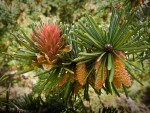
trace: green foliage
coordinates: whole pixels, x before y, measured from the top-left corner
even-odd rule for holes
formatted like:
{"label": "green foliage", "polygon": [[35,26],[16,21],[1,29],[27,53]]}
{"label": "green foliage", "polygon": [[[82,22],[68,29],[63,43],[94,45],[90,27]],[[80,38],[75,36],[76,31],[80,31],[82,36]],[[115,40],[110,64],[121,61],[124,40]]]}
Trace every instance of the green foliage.
{"label": "green foliage", "polygon": [[5,2],[4,1],[0,1],[0,33],[1,35],[8,30],[13,29],[11,28],[15,29],[14,28],[17,24],[17,20],[19,16],[20,11],[18,7],[17,8],[17,4],[9,4],[9,5]]}
{"label": "green foliage", "polygon": [[[19,73],[26,72],[33,70],[35,70],[38,72],[37,75],[39,77],[39,81],[35,86],[33,90],[34,91],[37,93],[41,94],[44,93],[45,95],[49,95],[49,92],[54,90],[57,89],[58,89],[58,85],[61,79],[62,79],[66,72],[69,72],[68,85],[67,84],[60,88],[62,89],[56,91],[66,98],[70,95],[72,91],[73,85],[69,85],[70,80],[71,82],[71,77],[72,77],[74,73],[74,69],[76,64],[73,61],[74,58],[76,58],[80,50],[80,46],[79,48],[78,45],[71,40],[76,40],[76,38],[72,36],[72,38],[69,34],[70,29],[74,29],[67,25],[63,26],[62,25],[62,29],[63,33],[65,33],[64,37],[66,41],[65,43],[68,44],[68,43],[71,45],[72,49],[70,52],[62,54],[57,54],[57,57],[61,59],[61,62],[58,64],[54,64],[53,67],[55,67],[51,70],[46,70],[42,68],[42,65],[34,65],[33,62],[34,59],[36,63],[37,61],[37,56],[40,52],[39,49],[34,41],[23,32],[19,33],[15,36],[16,40],[20,45],[20,47],[24,47],[22,49],[16,50],[13,52],[15,53],[14,56],[26,62],[28,59],[29,63],[28,65],[32,65],[32,67],[24,71],[19,72]],[[33,31],[36,35],[35,29],[35,26],[33,27]],[[65,90],[65,88],[68,88],[68,90]]]}
{"label": "green foliage", "polygon": [[11,100],[10,104],[11,108],[9,109],[14,108],[16,108],[16,112],[18,111],[23,112],[34,113],[38,112],[45,113],[50,113],[48,112],[53,113],[78,113],[78,111],[85,113],[83,112],[85,112],[83,108],[79,106],[82,104],[81,101],[77,101],[71,106],[64,104],[65,100],[61,98],[57,95],[52,95],[48,97],[45,98],[47,99],[43,99],[43,97],[39,96],[35,96],[31,94],[27,94],[29,95],[25,95],[21,97],[13,99],[14,100]]}
{"label": "green foliage", "polygon": [[[76,65],[83,64],[87,63],[87,68],[89,71],[88,75],[86,75],[86,84],[83,88],[85,94],[88,94],[88,89],[89,83],[96,91],[97,92],[101,92],[94,88],[94,84],[88,81],[89,77],[95,77],[94,67],[96,60],[97,62],[101,61],[99,68],[102,68],[101,77],[104,81],[104,74],[107,70],[107,76],[105,84],[103,88],[107,93],[111,93],[115,92],[118,96],[119,94],[115,85],[113,82],[115,67],[114,62],[115,56],[119,58],[126,66],[132,78],[133,78],[139,82],[134,75],[130,70],[134,70],[143,71],[129,61],[125,61],[123,57],[117,53],[121,51],[129,55],[132,54],[144,52],[148,48],[150,48],[147,42],[147,37],[141,37],[143,33],[139,34],[143,26],[143,25],[133,27],[131,24],[134,17],[134,15],[132,12],[127,14],[121,10],[117,11],[114,9],[111,16],[109,28],[104,29],[100,28],[94,19],[90,16],[86,15],[85,21],[81,20],[77,26],[73,25],[72,27],[65,25],[61,25],[62,30],[65,37],[65,45],[69,44],[73,48],[70,52],[62,54],[58,54],[56,55],[60,60],[59,64],[53,64],[53,69],[47,70],[44,69],[39,75],[40,79],[36,86],[35,85],[34,91],[40,94],[44,93],[49,96],[49,91],[56,91],[65,97],[71,96],[75,92],[72,90],[75,86],[76,82],[71,83],[71,78],[74,76]],[[43,66],[41,65],[35,65],[35,69],[32,60],[36,62],[36,58],[38,61],[38,56],[37,56],[40,52],[40,50],[35,42],[22,31],[15,36],[18,43],[20,47],[24,46],[19,51],[15,51],[15,56],[29,61],[29,65],[33,65],[30,70],[34,70]],[[67,81],[63,87],[58,87],[59,83],[65,74],[65,73],[69,73],[69,78],[68,76]],[[32,29],[35,36],[39,38],[35,27],[33,25]],[[127,96],[126,87],[123,83],[123,88]],[[94,81],[98,80],[97,79],[97,73]],[[105,65],[108,68],[105,71]],[[125,18],[129,16],[132,18]],[[45,77],[41,76],[45,75]]]}
{"label": "green foliage", "polygon": [[[133,69],[132,67],[140,71],[142,70],[127,61],[125,61],[118,55],[117,55],[116,51],[123,51],[127,54],[134,54],[141,53],[145,51],[150,48],[149,44],[147,42],[147,37],[140,37],[143,35],[138,35],[138,31],[139,33],[143,29],[143,25],[135,26],[134,25],[134,30],[131,25],[132,19],[134,15],[135,14],[131,13],[133,15],[128,16],[131,18],[128,20],[122,20],[122,19],[124,12],[114,10],[111,17],[110,24],[109,28],[104,30],[98,26],[98,25],[91,16],[86,15],[86,20],[84,21],[79,21],[78,27],[75,31],[70,32],[80,39],[77,43],[80,44],[84,45],[85,49],[85,52],[83,52],[79,53],[79,57],[73,60],[76,62],[90,62],[94,60],[96,63],[96,60],[99,61],[101,60],[103,64],[102,65],[102,69],[104,69],[104,66],[107,65],[108,74],[107,75],[108,77],[106,81],[108,85],[108,87],[106,86],[107,91],[111,93],[112,93],[112,88],[115,88],[114,90],[118,95],[116,88],[111,86],[112,83],[114,74],[114,65],[113,56],[116,55],[123,62],[124,62],[127,67],[129,71]],[[101,74],[102,78],[103,78],[104,74]],[[121,23],[119,22],[124,21]],[[122,88],[125,89],[125,87]]]}

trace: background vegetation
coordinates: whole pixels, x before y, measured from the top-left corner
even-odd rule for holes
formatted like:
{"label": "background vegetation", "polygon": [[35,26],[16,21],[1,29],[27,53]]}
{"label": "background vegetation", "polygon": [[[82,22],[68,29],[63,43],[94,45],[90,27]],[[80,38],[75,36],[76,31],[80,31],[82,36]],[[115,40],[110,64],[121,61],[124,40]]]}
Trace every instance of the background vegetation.
{"label": "background vegetation", "polygon": [[[131,20],[130,27],[133,31],[137,26],[142,26],[142,30],[138,32],[137,36],[142,36],[142,38],[146,39],[146,44],[150,45],[150,0],[0,0],[0,112],[13,113],[21,112],[24,113],[32,113],[36,112],[43,113],[59,113],[63,112],[74,113],[110,113],[108,112],[115,113],[119,112],[136,113],[138,112],[143,113],[148,113],[150,110],[150,106],[149,102],[150,96],[150,79],[150,48],[148,48],[143,51],[136,54],[132,54],[126,55],[129,61],[142,71],[132,71],[133,74],[136,75],[133,81],[133,85],[127,91],[129,96],[128,99],[125,95],[123,90],[119,90],[121,96],[119,97],[114,94],[108,94],[104,91],[99,95],[91,88],[89,88],[89,98],[85,99],[83,95],[84,91],[81,90],[80,94],[75,97],[68,102],[57,93],[56,94],[46,90],[47,91],[46,95],[42,94],[41,93],[40,97],[38,93],[43,91],[43,87],[38,87],[43,82],[40,82],[46,80],[50,73],[45,73],[45,71],[40,68],[34,67],[31,64],[31,59],[28,57],[19,57],[23,54],[18,55],[18,51],[20,51],[21,47],[18,41],[15,36],[22,31],[28,36],[31,34],[33,25],[37,24],[38,25],[42,22],[57,23],[61,26],[65,27],[72,30],[73,28],[69,27],[70,25],[74,25],[78,24],[79,20],[85,22],[85,15],[91,15],[99,26],[100,28],[107,29],[112,20],[111,19],[112,12],[114,8],[118,10],[124,10],[125,14],[126,15],[122,18],[122,22],[130,19],[132,13],[134,15]],[[63,32],[67,34],[67,30]]]}

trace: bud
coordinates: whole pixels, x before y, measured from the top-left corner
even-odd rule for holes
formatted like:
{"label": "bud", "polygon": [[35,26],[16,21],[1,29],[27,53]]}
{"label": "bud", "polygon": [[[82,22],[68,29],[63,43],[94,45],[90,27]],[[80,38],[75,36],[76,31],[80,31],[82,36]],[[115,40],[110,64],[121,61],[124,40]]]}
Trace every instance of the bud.
{"label": "bud", "polygon": [[61,36],[60,35],[61,31],[59,27],[57,26],[59,25],[53,24],[44,24],[42,27],[36,30],[36,34],[32,34],[32,39],[36,42],[38,47],[39,47],[40,52],[46,54],[49,58],[49,59],[51,62],[54,58],[55,60],[55,55],[59,53],[61,48],[62,48],[63,44],[63,40]]}
{"label": "bud", "polygon": [[39,64],[42,64],[43,68],[47,70],[49,70],[53,67],[52,65],[57,62],[58,62],[59,59],[57,55],[60,54],[61,54],[71,51],[71,49],[72,49],[70,45],[64,45],[64,39],[61,35],[61,30],[58,25],[54,24],[45,24],[39,28],[34,31],[36,32],[31,34],[31,39],[35,42],[39,49],[39,55],[37,56],[37,60]]}

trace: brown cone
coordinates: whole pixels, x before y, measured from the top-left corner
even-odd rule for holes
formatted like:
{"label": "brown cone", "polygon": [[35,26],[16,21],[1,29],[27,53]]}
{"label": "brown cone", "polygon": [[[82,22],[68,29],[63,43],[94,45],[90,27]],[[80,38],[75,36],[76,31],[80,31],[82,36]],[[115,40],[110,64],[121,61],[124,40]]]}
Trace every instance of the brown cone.
{"label": "brown cone", "polygon": [[84,64],[78,64],[80,65],[76,65],[76,76],[77,74],[76,78],[78,81],[82,86],[85,85],[86,81],[86,79],[85,79],[87,74],[88,74],[86,67],[86,65]]}
{"label": "brown cone", "polygon": [[69,72],[65,73],[65,74],[60,81],[59,86],[63,86],[67,81],[69,76]]}
{"label": "brown cone", "polygon": [[[118,88],[120,88],[123,83],[126,87],[129,87],[131,84],[131,80],[125,68],[125,64],[116,56],[114,56],[114,60],[115,70],[113,81],[114,85]],[[124,53],[117,53],[121,58],[125,59],[125,55],[122,54]]]}
{"label": "brown cone", "polygon": [[138,0],[138,4],[140,5],[144,3],[144,0]]}
{"label": "brown cone", "polygon": [[[102,70],[101,66],[99,70],[100,62],[96,62],[95,64],[95,68],[97,76],[97,80],[95,82],[95,88],[97,89],[101,89],[106,79],[106,77],[107,71],[105,66],[104,73],[104,79],[103,81],[101,76]],[[97,73],[98,71],[98,75]]]}
{"label": "brown cone", "polygon": [[74,92],[76,95],[79,91],[80,90],[81,90],[83,86],[81,84],[77,83],[74,87]]}

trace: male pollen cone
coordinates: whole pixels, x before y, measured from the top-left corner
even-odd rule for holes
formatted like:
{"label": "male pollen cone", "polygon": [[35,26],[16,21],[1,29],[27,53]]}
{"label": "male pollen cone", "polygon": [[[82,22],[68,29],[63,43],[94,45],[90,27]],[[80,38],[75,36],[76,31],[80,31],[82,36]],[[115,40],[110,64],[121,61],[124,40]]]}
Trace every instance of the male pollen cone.
{"label": "male pollen cone", "polygon": [[86,84],[86,79],[85,79],[87,74],[88,74],[86,67],[86,64],[83,63],[83,64],[76,65],[76,78],[80,84],[81,86],[82,84],[82,86]]}
{"label": "male pollen cone", "polygon": [[63,44],[63,40],[61,36],[61,30],[58,25],[54,24],[44,24],[43,26],[38,29],[36,29],[37,38],[33,32],[31,35],[32,40],[34,40],[37,44],[39,48],[40,52],[46,54],[49,58],[50,61],[52,61],[57,58],[54,57],[56,57],[55,55],[59,53],[60,53],[60,51],[62,48]]}
{"label": "male pollen cone", "polygon": [[[115,71],[113,81],[114,85],[118,88],[120,88],[122,84],[126,86],[127,87],[131,86],[131,80],[126,69],[125,70],[125,65],[115,54],[114,56],[114,61]],[[119,51],[115,52],[124,60],[126,59],[125,55],[121,52]]]}
{"label": "male pollen cone", "polygon": [[[106,65],[104,68],[104,80],[103,80],[101,75],[102,73],[102,67],[99,68],[99,67],[101,63],[101,61],[95,63],[95,68],[97,76],[97,78],[95,82],[95,88],[99,90],[100,89],[101,89],[106,79],[107,70],[106,69]],[[97,74],[97,72],[98,72],[98,73]]]}
{"label": "male pollen cone", "polygon": [[69,72],[65,73],[65,74],[62,78],[59,83],[60,86],[63,86],[67,81],[69,77]]}
{"label": "male pollen cone", "polygon": [[81,90],[83,86],[79,83],[76,83],[74,87],[74,92],[76,95],[79,91],[80,90]]}

